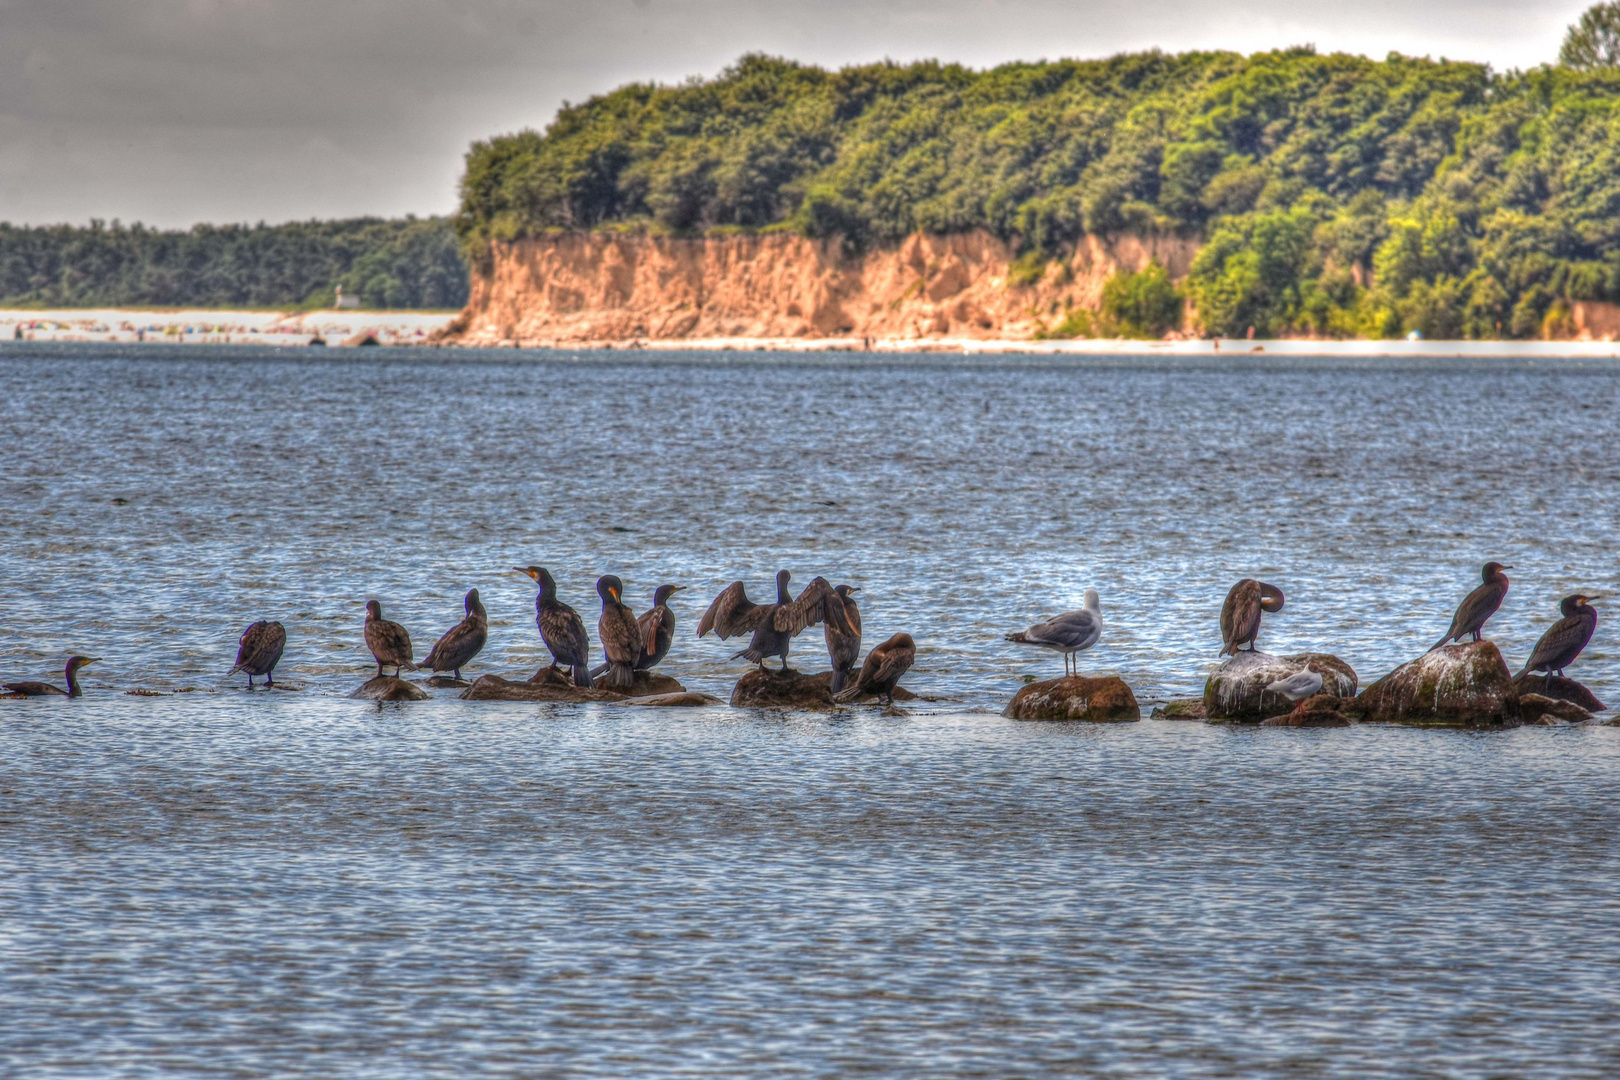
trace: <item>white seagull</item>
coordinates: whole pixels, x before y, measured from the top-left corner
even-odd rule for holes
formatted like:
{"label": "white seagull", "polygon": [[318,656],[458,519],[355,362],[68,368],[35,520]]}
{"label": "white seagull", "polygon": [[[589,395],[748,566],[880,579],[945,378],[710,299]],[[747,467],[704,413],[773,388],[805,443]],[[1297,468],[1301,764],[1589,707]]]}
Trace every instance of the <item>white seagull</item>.
{"label": "white seagull", "polygon": [[1304,669],[1291,676],[1268,684],[1265,690],[1279,694],[1291,702],[1299,702],[1320,692],[1324,684],[1323,674],[1315,669],[1313,665],[1308,663]]}
{"label": "white seagull", "polygon": [[1084,607],[1080,610],[1063,613],[1049,620],[1033,625],[1027,631],[1006,635],[1006,641],[1039,646],[1061,652],[1065,658],[1065,675],[1069,674],[1073,654],[1089,648],[1099,640],[1103,626],[1098,593],[1093,588],[1084,592]]}

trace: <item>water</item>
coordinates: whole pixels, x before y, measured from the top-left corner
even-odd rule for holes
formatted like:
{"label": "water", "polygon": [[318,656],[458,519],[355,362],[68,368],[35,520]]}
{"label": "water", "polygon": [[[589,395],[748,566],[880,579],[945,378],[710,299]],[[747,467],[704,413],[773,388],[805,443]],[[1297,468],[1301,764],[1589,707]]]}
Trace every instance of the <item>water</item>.
{"label": "water", "polygon": [[[1620,931],[1613,789],[1620,729],[1588,727],[1477,734],[1378,729],[1244,730],[1155,721],[1107,727],[1015,724],[994,715],[1027,675],[1056,675],[1058,658],[1014,651],[999,636],[1101,591],[1108,630],[1082,669],[1121,673],[1145,703],[1196,693],[1219,645],[1215,614],[1233,579],[1258,575],[1285,588],[1289,607],[1264,623],[1262,648],[1337,652],[1369,680],[1432,644],[1487,557],[1515,565],[1513,589],[1489,632],[1520,663],[1568,591],[1620,595],[1611,537],[1620,513],[1620,368],[1601,362],[866,358],[756,354],[624,355],[9,346],[0,351],[0,674],[42,678],[73,650],[97,654],[81,702],[0,702],[0,1074],[30,1075],[600,1075],[1613,1076]],[[690,637],[706,600],[736,576],[764,595],[777,567],[859,584],[869,642],[907,629],[921,650],[906,685],[930,697],[904,717],[462,703],[451,696],[386,708],[343,698],[371,669],[359,632],[369,596],[427,647],[477,585],[491,613],[491,644],[469,672],[530,673],[540,662],[530,583],[510,566],[548,565],[594,628],[594,577],[618,572],[635,607],[664,579],[688,585],[668,669],[689,687],[723,695],[741,670],[725,645]],[[243,625],[261,616],[287,623],[286,692],[248,696],[223,677]],[[1607,700],[1620,697],[1620,655],[1608,621],[1573,671]],[[796,665],[824,665],[814,630],[795,643]]]}

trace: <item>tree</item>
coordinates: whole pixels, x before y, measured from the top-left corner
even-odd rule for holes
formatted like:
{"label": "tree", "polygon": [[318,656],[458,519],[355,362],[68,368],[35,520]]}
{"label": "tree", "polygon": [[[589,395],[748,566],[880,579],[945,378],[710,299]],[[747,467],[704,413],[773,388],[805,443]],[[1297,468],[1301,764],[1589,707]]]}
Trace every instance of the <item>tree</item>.
{"label": "tree", "polygon": [[1560,65],[1579,70],[1620,67],[1620,0],[1610,0],[1592,6],[1568,30],[1559,55]]}

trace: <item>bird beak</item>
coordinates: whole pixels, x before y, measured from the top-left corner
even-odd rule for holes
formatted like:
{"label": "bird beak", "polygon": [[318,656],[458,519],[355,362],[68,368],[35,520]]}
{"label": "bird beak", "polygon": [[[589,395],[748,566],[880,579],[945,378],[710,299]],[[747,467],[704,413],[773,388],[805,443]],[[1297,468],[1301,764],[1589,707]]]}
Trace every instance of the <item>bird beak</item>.
{"label": "bird beak", "polygon": [[91,663],[98,662],[101,658],[95,657],[86,658],[81,666],[87,666]]}
{"label": "bird beak", "polygon": [[670,589],[671,593],[683,590],[686,587],[679,585],[672,585]]}
{"label": "bird beak", "polygon": [[620,599],[620,591],[610,586],[608,591],[616,602]]}
{"label": "bird beak", "polygon": [[527,568],[513,567],[515,571],[533,579],[535,576]]}
{"label": "bird beak", "polygon": [[1500,568],[1504,570],[1515,568],[1511,565],[1505,565]]}
{"label": "bird beak", "polygon": [[847,591],[854,592],[862,591],[861,587],[855,586],[850,586]]}

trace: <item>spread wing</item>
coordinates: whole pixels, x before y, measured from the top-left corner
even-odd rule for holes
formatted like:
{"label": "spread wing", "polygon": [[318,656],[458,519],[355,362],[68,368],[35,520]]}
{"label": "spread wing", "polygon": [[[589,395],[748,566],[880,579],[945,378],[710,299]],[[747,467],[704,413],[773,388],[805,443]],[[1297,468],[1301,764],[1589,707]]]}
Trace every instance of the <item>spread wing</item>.
{"label": "spread wing", "polygon": [[830,619],[847,632],[851,632],[843,602],[826,579],[819,576],[814,578],[793,602],[777,606],[774,618],[774,629],[794,636],[807,627]]}
{"label": "spread wing", "polygon": [[670,614],[670,621],[673,622],[673,617],[666,607],[657,606],[642,614],[638,622],[642,643],[643,655],[653,656],[657,650],[658,635],[663,628],[666,614]]}
{"label": "spread wing", "polygon": [[722,640],[757,629],[770,607],[757,605],[747,598],[743,582],[735,580],[718,595],[700,620],[697,634],[701,638],[713,629]]}

